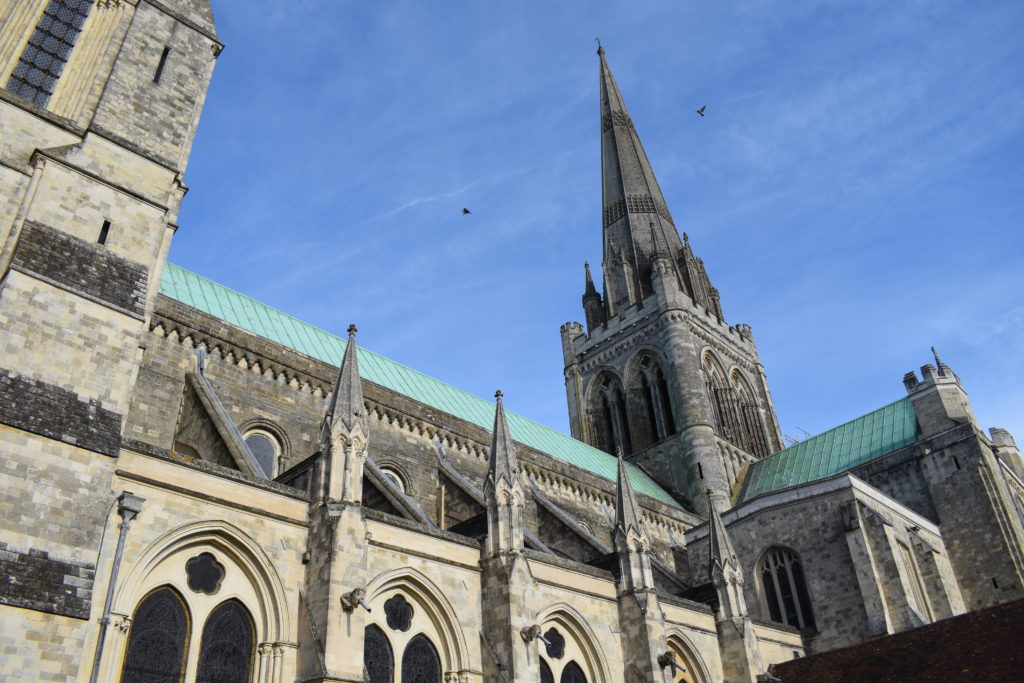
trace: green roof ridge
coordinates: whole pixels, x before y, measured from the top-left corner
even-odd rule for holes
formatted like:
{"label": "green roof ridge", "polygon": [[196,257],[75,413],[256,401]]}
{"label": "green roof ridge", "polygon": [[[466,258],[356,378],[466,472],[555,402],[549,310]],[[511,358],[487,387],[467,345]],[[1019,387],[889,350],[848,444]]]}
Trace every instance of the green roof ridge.
{"label": "green roof ridge", "polygon": [[909,397],[903,397],[790,446],[751,464],[744,478],[744,483],[736,502],[738,505],[760,495],[826,478],[866,463],[905,447],[918,439],[916,415]]}
{"label": "green roof ridge", "polygon": [[[160,293],[258,335],[325,362],[338,365],[347,341],[341,338],[221,284],[167,261],[160,284]],[[493,423],[493,402],[478,396],[358,345],[362,377],[385,387],[489,430]],[[616,458],[556,430],[511,411],[506,411],[513,439],[613,482],[616,478]],[[630,464],[630,479],[636,491],[674,507],[680,504],[640,468]]]}

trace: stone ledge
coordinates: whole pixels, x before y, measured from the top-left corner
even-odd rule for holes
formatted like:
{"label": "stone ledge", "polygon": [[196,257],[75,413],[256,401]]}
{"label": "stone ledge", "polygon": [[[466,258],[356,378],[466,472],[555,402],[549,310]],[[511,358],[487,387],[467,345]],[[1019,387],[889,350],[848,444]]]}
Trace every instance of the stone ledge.
{"label": "stone ledge", "polygon": [[569,570],[585,574],[597,578],[609,580],[614,580],[614,576],[612,572],[602,569],[580,562],[563,558],[559,556],[530,549],[524,549],[524,555],[529,559],[534,560]]}
{"label": "stone ledge", "polygon": [[433,529],[423,524],[381,511],[363,507],[363,511],[365,518],[412,531],[437,538],[454,542],[468,547],[479,548],[480,544],[474,539],[451,532],[439,529]]}
{"label": "stone ledge", "polygon": [[658,592],[657,595],[659,601],[677,606],[712,615],[715,615],[715,610],[708,605],[671,594]]}
{"label": "stone ledge", "polygon": [[125,438],[121,440],[121,448],[145,455],[161,459],[215,476],[229,479],[306,502],[310,500],[304,491],[271,480],[263,479],[207,461],[186,456],[133,439]]}

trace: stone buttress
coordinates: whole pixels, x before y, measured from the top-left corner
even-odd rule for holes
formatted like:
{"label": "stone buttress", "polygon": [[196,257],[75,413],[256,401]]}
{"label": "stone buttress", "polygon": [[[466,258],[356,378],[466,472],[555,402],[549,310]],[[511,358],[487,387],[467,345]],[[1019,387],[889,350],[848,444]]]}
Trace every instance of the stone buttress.
{"label": "stone buttress", "polygon": [[325,413],[321,433],[321,453],[311,505],[308,557],[304,601],[310,628],[310,642],[303,643],[300,668],[308,681],[363,681],[362,658],[351,654],[363,652],[363,635],[366,624],[364,608],[360,603],[366,583],[367,528],[362,506],[363,471],[367,455],[367,438],[369,431],[360,380],[355,339],[356,327],[350,324],[347,342],[337,380]]}
{"label": "stone buttress", "polygon": [[720,514],[714,507],[710,505],[708,526],[709,532],[709,577],[714,585],[718,601],[718,610],[716,616],[716,626],[723,667],[724,680],[728,683],[754,683],[764,669],[757,640],[743,594],[744,572],[726,530]]}
{"label": "stone buttress", "polygon": [[481,582],[483,637],[487,652],[484,657],[485,679],[516,683],[536,680],[538,663],[535,654],[536,641],[531,642],[529,616],[532,612],[531,595],[536,587],[524,551],[523,512],[526,496],[522,473],[515,454],[504,411],[501,391],[496,393],[497,402],[488,467],[483,489],[487,516],[487,535],[482,549]]}
{"label": "stone buttress", "polygon": [[636,682],[663,680],[663,655],[667,651],[663,613],[656,593],[651,560],[651,543],[642,520],[642,509],[639,505],[629,479],[625,462],[621,456],[618,460],[615,522],[613,532],[613,546],[618,559],[618,577],[617,594],[620,636],[623,651],[626,681]]}

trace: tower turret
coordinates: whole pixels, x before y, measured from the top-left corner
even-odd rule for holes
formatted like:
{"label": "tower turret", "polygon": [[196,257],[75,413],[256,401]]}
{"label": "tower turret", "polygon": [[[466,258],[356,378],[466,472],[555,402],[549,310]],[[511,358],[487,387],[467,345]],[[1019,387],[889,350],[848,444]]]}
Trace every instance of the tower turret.
{"label": "tower turret", "polygon": [[597,291],[595,287],[590,269],[589,263],[585,261],[585,290],[582,299],[583,307],[585,312],[587,328],[589,330],[593,330],[598,326],[604,323],[606,318],[601,296]]}

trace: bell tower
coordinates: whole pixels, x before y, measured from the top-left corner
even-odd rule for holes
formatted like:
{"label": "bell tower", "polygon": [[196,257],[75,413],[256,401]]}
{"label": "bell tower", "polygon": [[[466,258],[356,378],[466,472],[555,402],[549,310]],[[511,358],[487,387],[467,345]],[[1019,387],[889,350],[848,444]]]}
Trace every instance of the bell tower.
{"label": "bell tower", "polygon": [[679,233],[602,48],[598,48],[599,66],[602,186],[603,291],[599,292],[588,264],[585,268],[583,305],[587,326],[569,322],[561,327],[571,430],[574,437],[613,454],[618,448],[676,496],[697,512],[706,513],[706,499],[722,510],[729,507],[734,485],[747,463],[781,449],[781,438],[767,383],[749,325],[726,323],[717,288],[712,285],[702,260],[696,256],[685,233]]}

